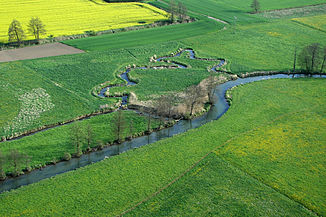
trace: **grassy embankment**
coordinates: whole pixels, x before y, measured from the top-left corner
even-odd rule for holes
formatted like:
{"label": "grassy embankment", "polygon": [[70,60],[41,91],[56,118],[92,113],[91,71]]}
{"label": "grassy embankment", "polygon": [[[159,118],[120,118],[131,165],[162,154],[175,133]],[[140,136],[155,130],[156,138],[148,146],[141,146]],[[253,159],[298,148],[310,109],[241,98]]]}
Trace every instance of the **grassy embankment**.
{"label": "grassy embankment", "polygon": [[[325,193],[322,189],[326,173],[322,156],[325,155],[325,127],[321,127],[326,116],[324,109],[326,104],[325,87],[325,79],[297,79],[293,80],[280,79],[253,83],[237,88],[232,92],[233,102],[229,111],[219,120],[183,134],[150,145],[62,175],[0,195],[0,215],[19,215],[23,214],[31,216],[39,214],[46,215],[117,215],[168,184],[208,153],[208,157],[188,174],[179,181],[140,208],[152,215],[163,215],[168,212],[172,214],[204,215],[208,211],[207,207],[213,207],[227,215],[249,213],[256,215],[263,213],[267,215],[289,215],[294,213],[298,216],[312,215],[313,213],[304,208],[300,203],[323,216],[326,212],[324,205]],[[218,203],[218,198],[229,198],[228,203]],[[212,188],[215,194],[207,194],[206,188]],[[201,198],[206,203],[199,203],[193,198]],[[196,206],[196,210],[186,208]],[[298,189],[290,186],[303,186]]]}

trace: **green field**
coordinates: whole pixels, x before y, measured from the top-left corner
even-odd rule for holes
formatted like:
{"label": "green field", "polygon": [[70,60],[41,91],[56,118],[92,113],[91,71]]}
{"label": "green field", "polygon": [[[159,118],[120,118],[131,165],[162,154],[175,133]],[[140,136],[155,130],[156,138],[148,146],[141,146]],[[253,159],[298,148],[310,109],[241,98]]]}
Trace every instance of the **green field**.
{"label": "green field", "polygon": [[64,41],[63,43],[76,47],[83,50],[92,51],[100,51],[112,49],[130,48],[134,47],[143,46],[149,44],[155,44],[169,41],[173,41],[197,35],[201,35],[210,32],[215,31],[222,28],[223,25],[214,21],[208,20],[203,20],[196,22],[187,24],[173,25],[149,29],[119,33],[120,34],[111,34],[81,39]]}
{"label": "green field", "polygon": [[[28,136],[21,139],[7,142],[1,145],[0,149],[3,154],[9,154],[11,149],[16,149],[29,156],[30,160],[27,165],[24,163],[20,165],[21,169],[25,169],[27,167],[36,168],[61,161],[63,158],[65,153],[69,153],[72,155],[76,153],[76,148],[72,141],[74,137],[72,137],[72,126],[78,124],[78,127],[85,131],[88,124],[92,127],[92,135],[91,148],[98,147],[101,143],[105,145],[110,144],[117,140],[113,119],[115,118],[115,112],[103,115],[97,116],[80,122],[58,127],[38,133],[32,136]],[[147,130],[147,118],[139,115],[132,111],[125,111],[123,112],[126,124],[124,131],[121,137],[125,138],[130,136],[134,137],[140,135]],[[4,165],[4,170],[9,173],[14,171],[13,164],[10,162]],[[159,120],[151,120],[151,129],[159,127]],[[87,142],[83,141],[81,149],[84,153],[87,149]],[[132,127],[130,130],[130,122],[132,122]]]}
{"label": "green field", "polygon": [[[100,110],[100,106],[106,104],[110,107],[114,107],[118,99],[100,99],[92,95],[92,89],[102,83],[109,81],[112,83],[121,83],[124,81],[117,77],[117,74],[121,73],[121,69],[130,64],[139,62],[148,63],[148,58],[155,53],[158,55],[166,55],[175,50],[179,45],[176,43],[165,43],[148,47],[144,47],[140,49],[122,49],[118,51],[111,51],[93,52],[82,55],[72,55],[6,63],[0,64],[2,69],[1,72],[0,91],[5,96],[0,98],[0,136],[9,136],[45,125],[66,121],[85,114]],[[28,111],[35,107],[38,109],[38,113]],[[36,90],[40,92],[40,88],[42,89],[41,94],[35,93]],[[30,96],[30,100],[25,100],[26,96]]]}
{"label": "green field", "polygon": [[[206,124],[199,128],[79,169],[14,190],[0,194],[0,216],[116,216],[131,208],[139,202],[146,201],[129,212],[128,216],[244,216],[326,216],[326,167],[325,163],[326,125],[326,79],[301,78],[291,80],[281,79],[257,82],[238,87],[232,91],[233,99],[231,108],[221,119]],[[5,63],[0,63],[0,137],[11,136],[46,125],[58,123],[98,111],[104,106],[114,108],[119,99],[94,97],[94,90],[98,90],[101,84],[124,84],[119,76],[127,66],[161,66],[161,62],[150,62],[150,58],[169,55],[181,48],[192,48],[198,57],[226,59],[228,73],[240,75],[247,72],[264,71],[289,72],[292,68],[295,47],[300,52],[302,48],[312,43],[319,43],[322,47],[326,46],[325,17],[324,5],[313,7],[304,7],[304,11],[292,11],[288,9],[324,3],[326,0],[293,0],[277,1],[260,0],[262,13],[250,14],[250,1],[232,0],[183,0],[189,12],[197,21],[190,23],[178,24],[65,41],[63,43],[85,50],[87,53]],[[163,94],[178,94],[188,87],[199,83],[210,75],[209,68],[217,64],[211,61],[191,60],[183,55],[169,60],[188,65],[188,69],[132,70],[129,75],[139,84],[132,86],[111,88],[110,95],[134,92],[141,101],[152,100]],[[6,153],[14,148],[31,157],[29,166],[37,167],[62,159],[64,152],[75,153],[71,141],[71,125],[65,125],[20,139],[0,143],[0,151]],[[94,130],[93,148],[101,141],[111,143],[116,139],[112,130],[114,113],[95,117],[79,122],[81,128],[90,124]],[[135,129],[134,136],[146,130],[146,118],[125,110],[128,121],[133,120]],[[149,2],[163,8],[168,8],[167,0]],[[210,16],[229,22],[225,24],[206,17]],[[5,163],[5,171],[10,172],[13,168]],[[158,127],[158,123],[153,121],[152,128]]]}
{"label": "green field", "polygon": [[[228,22],[232,24],[234,23],[238,23],[244,24],[250,22],[262,22],[267,21],[263,18],[255,15],[249,14],[252,10],[250,7],[252,0],[230,0],[232,1],[224,0],[208,0],[204,1],[190,0],[183,0],[182,3],[186,5],[189,11],[196,14],[205,15],[211,16]],[[286,0],[282,1],[272,0],[260,0],[261,10],[271,10],[298,7],[316,4],[326,3],[326,0],[314,0],[310,1],[300,0]],[[162,5],[162,1],[169,4],[170,0],[161,0],[161,1],[155,1],[151,3],[160,7],[167,8],[167,4],[163,4]]]}
{"label": "green field", "polygon": [[[311,117],[325,117],[324,109],[326,102],[325,88],[325,79],[298,79],[292,80],[278,79],[276,80],[258,82],[241,87],[232,92],[233,100],[231,109],[219,120],[205,125],[195,130],[140,148],[83,168],[6,193],[0,195],[0,215],[19,215],[23,214],[31,216],[41,213],[45,215],[117,215],[168,184],[206,154],[214,150],[224,150],[236,154],[237,147],[232,142],[258,130],[277,128],[280,122],[284,123],[289,132],[295,132],[298,136],[301,132],[289,118],[296,115],[298,120],[310,125],[303,125],[312,130],[319,126],[319,122],[311,122],[299,114],[311,112]],[[291,164],[295,164],[300,169],[297,174],[287,174],[294,179],[287,179],[283,182],[279,182],[280,188],[270,185],[267,181],[270,174],[256,171],[251,175],[249,168],[245,168],[246,173],[241,172],[242,167],[233,166],[233,160],[227,163],[231,168],[226,178],[222,175],[215,176],[207,174],[213,178],[203,176],[204,180],[222,181],[230,177],[235,188],[244,187],[236,191],[220,189],[219,193],[222,198],[232,197],[238,204],[232,204],[236,207],[234,211],[225,205],[223,210],[227,215],[239,209],[239,214],[243,213],[249,202],[243,199],[235,200],[243,197],[240,192],[246,192],[253,195],[248,200],[257,200],[255,192],[260,191],[262,195],[270,191],[273,196],[268,198],[268,203],[264,202],[267,198],[258,199],[267,206],[255,206],[255,210],[249,207],[252,213],[258,213],[271,209],[268,214],[289,213],[296,212],[300,215],[314,214],[301,207],[300,203],[307,207],[310,205],[304,199],[296,204],[297,199],[285,191],[277,191],[281,188],[291,190],[288,186],[295,185],[295,176],[307,174],[311,167],[317,167],[316,161],[302,161],[294,157],[284,162],[281,155],[275,155],[276,160],[266,162],[271,167],[281,167],[290,168]],[[317,208],[313,208],[314,212],[323,215],[326,211],[323,207],[323,202],[325,195],[323,191],[310,191],[311,197],[317,198]],[[318,140],[321,144],[325,144],[325,128],[319,128],[320,134],[305,134],[305,141]],[[325,170],[320,170],[316,182],[324,183]],[[252,183],[252,187],[239,183],[235,177],[244,177],[247,182]],[[227,155],[217,154],[218,159],[211,162],[223,162]],[[184,207],[193,202],[192,196],[188,202],[185,197]],[[305,149],[295,149],[300,155],[304,155]],[[250,158],[244,158],[246,164],[250,164]],[[210,195],[206,195],[208,203],[213,203],[210,199]],[[285,147],[291,145],[295,148],[296,143],[288,143]],[[256,180],[251,177],[257,176],[261,177]],[[326,149],[321,147],[322,155]],[[57,195],[54,198],[48,195]],[[196,189],[198,185],[193,185]],[[322,167],[326,166],[322,163]],[[166,200],[162,202],[170,202]]]}

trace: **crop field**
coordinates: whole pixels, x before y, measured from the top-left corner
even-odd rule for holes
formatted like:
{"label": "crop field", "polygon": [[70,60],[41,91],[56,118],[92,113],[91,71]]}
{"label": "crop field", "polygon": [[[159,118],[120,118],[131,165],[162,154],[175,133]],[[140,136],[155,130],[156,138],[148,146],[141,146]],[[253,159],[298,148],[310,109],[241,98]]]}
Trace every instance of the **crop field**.
{"label": "crop field", "polygon": [[[240,23],[261,22],[265,20],[258,16],[249,14],[252,10],[250,7],[252,1],[248,0],[242,1],[244,0],[208,0],[204,1],[190,0],[185,0],[181,2],[183,2],[187,7],[190,12],[194,12],[197,14],[206,15],[221,19],[230,23]],[[271,0],[260,0],[261,10],[271,10],[298,7],[316,4],[326,3],[326,0],[315,0],[311,1],[299,0],[287,0],[283,1]],[[165,7],[159,1],[151,3],[161,7]],[[167,3],[171,1],[168,0],[162,0]]]}
{"label": "crop field", "polygon": [[[32,216],[38,213],[46,215],[109,215],[116,216],[168,184],[208,153],[208,157],[177,182],[153,198],[146,204],[138,206],[148,212],[154,212],[154,215],[164,215],[166,209],[159,210],[159,206],[166,204],[175,204],[174,210],[178,207],[183,210],[183,214],[205,214],[206,207],[210,206],[218,208],[217,197],[234,199],[220,208],[226,216],[237,212],[264,213],[271,215],[294,213],[298,216],[312,215],[316,213],[323,215],[326,211],[322,204],[316,200],[315,207],[309,207],[306,202],[289,193],[291,186],[296,185],[296,175],[313,174],[309,172],[313,167],[319,170],[318,176],[308,177],[323,185],[325,176],[324,163],[316,159],[301,161],[291,157],[285,161],[282,155],[275,155],[276,149],[265,151],[267,146],[256,145],[249,150],[256,150],[247,158],[242,159],[246,165],[256,166],[250,163],[257,152],[257,161],[263,163],[257,166],[263,168],[264,163],[262,159],[267,158],[267,163],[269,168],[285,167],[284,171],[294,165],[301,169],[297,173],[288,173],[289,178],[284,181],[277,182],[278,187],[267,182],[269,174],[257,171],[252,172],[250,168],[244,168],[229,160],[232,156],[239,157],[238,144],[240,149],[244,149],[251,135],[258,131],[277,129],[281,122],[283,133],[292,132],[299,137],[303,135],[302,148],[296,146],[296,139],[276,140],[284,143],[277,145],[284,150],[296,150],[298,156],[306,155],[305,141],[319,141],[313,149],[314,156],[323,156],[325,151],[325,128],[321,127],[317,134],[308,133],[318,128],[320,122],[311,121],[313,117],[325,119],[324,109],[326,102],[325,87],[325,79],[296,79],[292,80],[278,79],[253,83],[236,89],[232,92],[233,102],[229,111],[218,121],[209,123],[197,129],[188,132],[147,146],[62,175],[6,193],[0,194],[0,215],[27,215]],[[320,202],[325,198],[323,190],[315,191],[311,185],[305,186],[311,197],[318,198]],[[302,129],[297,127],[293,120],[306,124],[307,132],[302,135]],[[205,198],[205,204],[198,203],[190,192],[196,192],[199,198]],[[218,194],[206,194],[206,187],[214,189]],[[165,195],[170,195],[176,191],[173,198],[167,199]],[[189,190],[185,192],[183,182],[189,182],[186,186]],[[195,184],[198,179],[203,180],[202,185]],[[311,113],[311,119],[301,115]],[[91,206],[87,205],[92,201],[97,201]],[[296,195],[302,195],[299,188]],[[267,141],[268,135],[261,138]],[[223,172],[210,172],[212,169]],[[191,206],[199,209],[186,209]],[[302,206],[311,208],[311,212]],[[175,210],[176,215],[182,211]],[[275,158],[269,159],[272,153]],[[196,173],[199,177],[191,177]],[[259,205],[251,205],[256,201]],[[173,206],[169,210],[173,214]],[[219,186],[215,183],[225,183]],[[58,197],[49,197],[54,194]],[[272,196],[264,198],[267,194]],[[241,140],[242,135],[246,140]],[[318,143],[323,145],[318,148]],[[255,141],[260,142],[259,137]],[[249,189],[246,183],[250,183]]]}
{"label": "crop field", "polygon": [[[209,122],[197,128],[69,172],[0,194],[0,216],[117,216],[123,213],[129,216],[326,216],[326,167],[324,157],[326,153],[326,78],[298,78],[266,80],[239,86],[229,91],[232,101],[230,108],[219,120]],[[219,61],[189,59],[186,52],[165,62],[156,62],[157,57],[167,56],[181,48],[194,50],[198,58],[225,59],[227,64],[223,68],[230,74],[242,75],[248,72],[264,71],[287,72],[293,69],[294,50],[301,52],[302,48],[313,43],[319,43],[321,48],[326,47],[325,0],[259,0],[262,10],[257,14],[251,14],[251,0],[183,0],[190,15],[195,18],[193,22],[105,34],[98,36],[60,42],[81,49],[86,53],[0,63],[0,140],[48,125],[55,125],[107,109],[112,110],[118,108],[121,98],[100,98],[96,92],[109,85],[118,85],[109,89],[109,95],[136,93],[137,100],[150,102],[165,94],[181,95],[189,86],[198,84],[212,74],[210,69]],[[9,24],[14,18],[20,21],[26,31],[28,20],[36,15],[46,24],[47,34],[42,37],[78,34],[91,30],[98,31],[146,24],[168,19],[168,13],[158,8],[169,9],[169,0],[151,1],[144,3],[106,3],[101,0],[79,0],[46,2],[42,0],[22,2],[14,1],[0,3],[6,12],[0,15],[0,44],[7,41],[7,32]],[[15,149],[30,157],[21,168],[37,168],[63,159],[65,153],[76,153],[71,134],[76,125],[85,132],[88,125],[93,131],[92,148],[102,143],[111,144],[117,139],[114,124],[116,116],[113,112],[39,132],[16,140],[0,142],[0,152],[6,154]],[[123,111],[127,124],[123,137],[142,135],[148,129],[146,117],[129,110]],[[135,67],[171,66],[174,62],[186,65],[186,69],[132,69]],[[131,67],[129,78],[138,84],[126,86],[126,82],[119,75]],[[11,173],[14,165],[0,160],[0,171]],[[159,121],[152,120],[151,129],[159,127]],[[218,71],[216,76],[235,77]],[[87,148],[84,143],[81,148],[84,152]],[[132,120],[133,129],[129,128]],[[297,71],[301,69],[298,62]]]}
{"label": "crop field", "polygon": [[324,15],[313,16],[309,17],[297,18],[292,19],[297,22],[301,23],[308,26],[321,31],[326,32],[326,15],[324,14]]}
{"label": "crop field", "polygon": [[[9,25],[13,19],[19,20],[26,31],[27,25],[31,17],[39,17],[46,26],[47,34],[42,37],[46,37],[50,35],[55,36],[81,34],[88,30],[99,31],[121,28],[152,23],[156,21],[167,19],[167,13],[150,5],[142,3],[114,3],[108,4],[103,1],[73,0],[71,1],[57,0],[49,2],[44,0],[30,0],[22,2],[17,0],[8,2],[6,1],[0,1],[0,6],[5,12],[0,14],[0,42],[7,42],[8,38],[7,32]],[[33,39],[30,35],[27,39]],[[85,19],[86,16],[90,19]]]}
{"label": "crop field", "polygon": [[235,167],[231,164],[211,154],[201,162],[181,179],[166,190],[165,190],[156,197],[146,202],[129,213],[125,216],[236,216],[244,214],[248,216],[314,216],[312,213],[292,200],[254,179]]}
{"label": "crop field", "polygon": [[135,31],[125,32],[118,34],[114,34],[102,35],[97,37],[93,37],[82,39],[71,40],[63,41],[63,43],[76,47],[83,50],[92,51],[102,51],[110,49],[115,49],[128,48],[160,43],[168,41],[173,41],[182,39],[215,31],[223,28],[223,25],[214,21],[208,20],[202,20],[193,23],[174,25],[166,26],[158,28],[147,29]]}

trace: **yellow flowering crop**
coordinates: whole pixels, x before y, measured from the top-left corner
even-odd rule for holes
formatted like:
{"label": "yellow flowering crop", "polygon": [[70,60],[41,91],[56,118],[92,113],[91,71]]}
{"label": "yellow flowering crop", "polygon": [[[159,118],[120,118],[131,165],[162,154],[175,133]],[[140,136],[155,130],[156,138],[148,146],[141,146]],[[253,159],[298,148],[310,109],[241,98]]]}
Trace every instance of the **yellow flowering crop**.
{"label": "yellow flowering crop", "polygon": [[[0,13],[0,42],[8,42],[8,36],[7,34],[9,25],[14,18],[20,21],[26,33],[27,33],[27,25],[31,17],[39,17],[46,26],[47,34],[41,37],[45,38],[49,35],[59,36],[62,35],[70,35],[84,33],[84,31],[92,30],[97,31],[121,28],[138,25],[143,25],[144,23],[152,23],[155,21],[167,19],[167,13],[164,11],[147,4],[141,3],[106,3],[101,0],[68,0],[54,0],[50,1],[44,0],[27,0],[23,1],[19,0],[12,0],[8,1],[0,0],[0,8],[2,9],[2,13]],[[28,39],[33,39],[31,35],[26,34]]]}
{"label": "yellow flowering crop", "polygon": [[325,31],[326,31],[326,14],[322,15],[308,17],[296,18],[292,19],[293,20],[302,23],[306,25],[308,25],[320,30]]}

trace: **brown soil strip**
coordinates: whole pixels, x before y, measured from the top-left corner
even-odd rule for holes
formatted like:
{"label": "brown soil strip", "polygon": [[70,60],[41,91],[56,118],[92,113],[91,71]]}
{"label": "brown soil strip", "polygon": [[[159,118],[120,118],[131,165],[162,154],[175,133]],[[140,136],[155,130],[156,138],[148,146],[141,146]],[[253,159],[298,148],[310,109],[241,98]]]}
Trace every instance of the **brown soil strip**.
{"label": "brown soil strip", "polygon": [[58,43],[52,43],[27,47],[15,49],[0,51],[0,62],[8,62],[13,61],[30,59],[34,59],[53,56],[59,56],[63,55],[72,54],[84,53],[84,51],[64,44]]}

